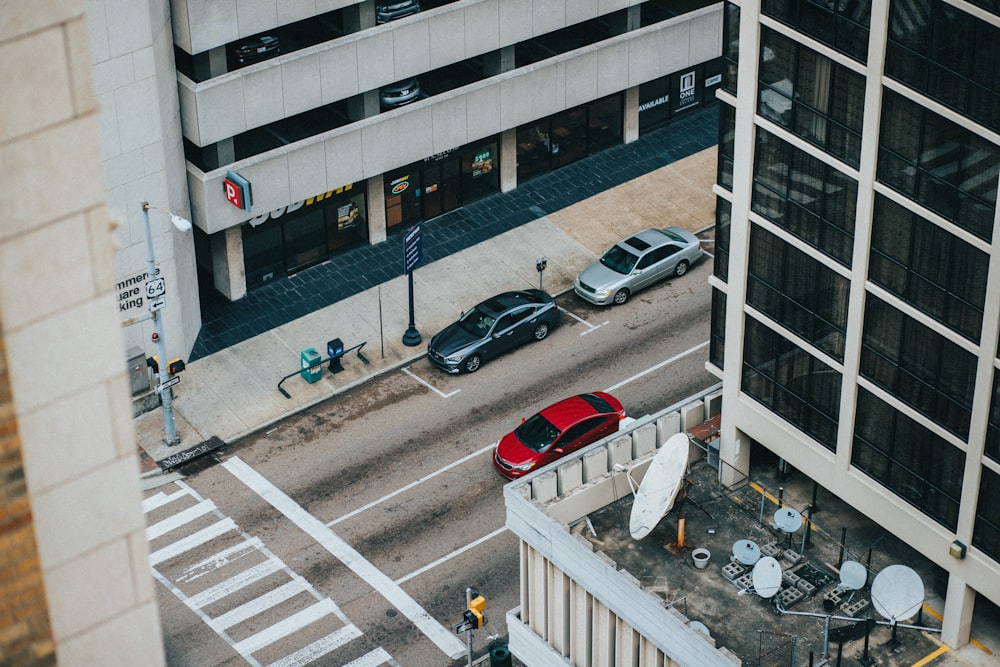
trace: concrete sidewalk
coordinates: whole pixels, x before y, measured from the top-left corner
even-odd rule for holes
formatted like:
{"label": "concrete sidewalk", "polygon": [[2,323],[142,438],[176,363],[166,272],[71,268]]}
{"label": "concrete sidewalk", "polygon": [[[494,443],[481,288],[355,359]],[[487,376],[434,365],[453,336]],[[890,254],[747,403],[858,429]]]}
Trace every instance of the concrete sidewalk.
{"label": "concrete sidewalk", "polygon": [[[539,286],[535,260],[543,256],[549,260],[542,279],[545,290],[555,295],[571,288],[576,274],[616,241],[639,229],[674,225],[697,232],[714,224],[715,197],[711,190],[716,174],[716,148],[710,148],[413,271],[415,324],[423,339],[419,346],[407,347],[401,341],[409,323],[407,278],[394,279],[216,353],[189,363],[174,391],[174,412],[180,444],[168,448],[163,442],[164,421],[161,407],[134,419],[147,489],[165,476],[154,462],[168,460],[205,443],[230,443],[388,371],[403,367],[424,355],[429,337],[457,318],[461,311],[500,291]],[[347,348],[365,343],[359,351],[369,363],[364,363],[355,350],[342,358],[343,371],[335,374],[324,365],[321,379],[311,384],[296,374],[282,384],[290,399],[278,391],[279,380],[300,368],[300,352],[313,347],[326,359],[326,341],[340,337]]]}

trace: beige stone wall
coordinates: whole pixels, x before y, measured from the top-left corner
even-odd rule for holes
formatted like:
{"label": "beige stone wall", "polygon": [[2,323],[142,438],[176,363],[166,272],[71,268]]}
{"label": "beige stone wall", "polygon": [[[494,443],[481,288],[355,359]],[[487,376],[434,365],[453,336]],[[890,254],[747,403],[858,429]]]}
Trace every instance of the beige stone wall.
{"label": "beige stone wall", "polygon": [[98,134],[98,107],[92,89],[85,6],[83,0],[0,1],[0,81],[4,102],[0,109],[0,333],[6,372],[0,374],[0,451],[4,468],[0,483],[0,549],[5,555],[18,548],[15,578],[25,585],[0,587],[0,606],[8,614],[0,625],[0,662],[15,664],[54,664],[73,665],[163,665],[164,661],[155,592],[149,568],[121,334],[114,299],[114,229],[106,208]]}

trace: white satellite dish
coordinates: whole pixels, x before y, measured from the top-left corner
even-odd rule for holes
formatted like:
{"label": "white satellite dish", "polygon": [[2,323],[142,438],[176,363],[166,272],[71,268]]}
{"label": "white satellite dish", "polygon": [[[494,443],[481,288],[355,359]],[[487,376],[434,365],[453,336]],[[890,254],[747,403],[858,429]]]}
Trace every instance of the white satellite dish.
{"label": "white satellite dish", "polygon": [[680,486],[687,463],[689,443],[688,436],[684,433],[678,433],[668,439],[654,457],[636,493],[630,517],[630,532],[633,539],[641,539],[650,533],[655,526],[671,508]]}
{"label": "white satellite dish", "polygon": [[772,597],[780,590],[782,583],[782,570],[780,565],[776,559],[770,556],[766,556],[757,561],[753,568],[751,577],[754,590],[758,596],[766,599]]}
{"label": "white satellite dish", "polygon": [[774,515],[774,521],[778,528],[786,533],[794,533],[802,527],[802,520],[801,513],[793,508],[785,506],[777,510]]}
{"label": "white satellite dish", "polygon": [[867,571],[864,565],[856,561],[848,560],[843,563],[840,570],[840,580],[842,588],[846,590],[859,590],[864,587],[867,580]]}
{"label": "white satellite dish", "polygon": [[873,581],[870,592],[873,605],[878,613],[893,623],[910,618],[918,612],[924,601],[925,590],[922,581],[917,573],[912,569],[906,566],[897,564],[888,566],[877,574]]}

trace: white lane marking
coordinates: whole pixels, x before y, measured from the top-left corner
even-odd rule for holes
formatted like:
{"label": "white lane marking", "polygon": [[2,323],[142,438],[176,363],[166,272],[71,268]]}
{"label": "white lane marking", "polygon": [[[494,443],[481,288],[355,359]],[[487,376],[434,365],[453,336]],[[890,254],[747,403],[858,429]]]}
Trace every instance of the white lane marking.
{"label": "white lane marking", "polygon": [[[340,629],[272,663],[267,667],[297,667],[309,664],[326,654],[362,635],[361,631],[355,626],[351,625]],[[389,654],[380,648],[379,649],[389,658]]]}
{"label": "white lane marking", "polygon": [[419,630],[450,658],[457,659],[466,654],[465,646],[455,635],[438,622],[398,585],[364,558],[357,551],[260,474],[245,463],[237,456],[222,463],[224,467],[307,534],[348,567],[408,618]]}
{"label": "white lane marking", "polygon": [[657,364],[649,368],[606,389],[605,391],[610,392],[623,386],[659,369],[683,358],[709,345],[709,341],[706,341]]}
{"label": "white lane marking", "polygon": [[588,330],[584,331],[579,334],[581,336],[586,335],[599,328],[609,324],[609,321],[605,321],[598,325],[594,325],[576,315],[570,311],[565,309],[560,309],[566,314],[588,327]]}
{"label": "white lane marking", "polygon": [[259,538],[253,537],[216,553],[186,568],[182,574],[176,577],[175,582],[191,582],[237,560],[254,554],[261,550],[263,546]]}
{"label": "white lane marking", "polygon": [[225,518],[195,533],[158,550],[150,555],[150,565],[154,566],[204,544],[236,528],[235,524],[231,518]]}
{"label": "white lane marking", "polygon": [[390,499],[415,487],[451,469],[483,454],[484,453],[492,450],[495,444],[495,442],[483,448],[432,472],[425,476],[375,500],[344,515],[325,524],[329,528]]}
{"label": "white lane marking", "polygon": [[305,591],[297,581],[291,580],[283,585],[245,603],[219,616],[213,618],[210,624],[213,629],[218,633],[255,616]]}
{"label": "white lane marking", "polygon": [[392,658],[383,648],[380,647],[360,657],[344,666],[345,667],[376,667],[388,663],[394,665],[398,665]]}
{"label": "white lane marking", "polygon": [[436,388],[413,373],[407,368],[403,368],[402,371],[414,379],[419,383],[429,388],[443,398],[451,397],[461,391],[461,389],[457,389],[451,392],[446,394]]}
{"label": "white lane marking", "polygon": [[148,527],[145,532],[147,541],[151,541],[192,521],[200,517],[213,511],[216,507],[212,501],[208,500],[202,500],[202,501]]}
{"label": "white lane marking", "polygon": [[402,584],[411,579],[422,574],[447,561],[507,531],[506,525],[500,528],[426,565],[396,580],[396,584]]}
{"label": "white lane marking", "polygon": [[142,505],[143,511],[147,513],[165,505],[177,499],[188,495],[185,490],[181,489],[168,495],[161,491],[152,496],[143,500]]}
{"label": "white lane marking", "polygon": [[247,638],[234,644],[233,648],[242,655],[251,654],[317,621],[326,616],[334,613],[336,607],[330,599],[323,599],[306,608],[299,611]]}
{"label": "white lane marking", "polygon": [[273,557],[257,565],[242,571],[231,577],[186,599],[188,605],[193,608],[202,608],[250,585],[266,577],[283,569],[284,563],[278,559]]}

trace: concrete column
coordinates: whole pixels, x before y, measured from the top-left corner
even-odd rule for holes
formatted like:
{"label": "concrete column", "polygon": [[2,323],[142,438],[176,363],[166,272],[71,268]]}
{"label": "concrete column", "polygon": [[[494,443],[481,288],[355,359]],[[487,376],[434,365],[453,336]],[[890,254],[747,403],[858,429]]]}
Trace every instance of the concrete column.
{"label": "concrete column", "polygon": [[195,75],[197,79],[203,81],[224,74],[228,71],[228,65],[225,46],[219,46],[193,56]]}
{"label": "concrete column", "polygon": [[633,142],[639,138],[639,87],[632,87],[625,90],[624,98],[623,121],[623,143],[627,144]]}
{"label": "concrete column", "polygon": [[587,590],[571,580],[570,603],[570,617],[571,621],[569,650],[568,657],[573,664],[586,664],[586,657],[590,655],[591,634],[591,627],[588,621],[590,617],[589,610],[591,602]]}
{"label": "concrete column", "polygon": [[381,111],[378,90],[371,90],[352,97],[348,100],[348,116],[353,121],[357,121],[378,115]]}
{"label": "concrete column", "polygon": [[517,164],[516,129],[510,129],[502,132],[501,137],[501,142],[500,153],[502,157],[500,161],[500,188],[501,192],[508,192],[517,188]]}
{"label": "concrete column", "polygon": [[247,291],[241,227],[232,227],[210,237],[213,278],[215,288],[232,302],[245,296]]}
{"label": "concrete column", "polygon": [[488,76],[495,76],[505,72],[515,69],[514,46],[507,46],[502,48],[488,53],[484,55],[483,65],[484,73]]}
{"label": "concrete column", "polygon": [[385,241],[387,237],[387,232],[383,176],[379,175],[366,180],[368,207],[368,235],[370,244],[375,244]]}
{"label": "concrete column", "polygon": [[950,574],[948,582],[942,626],[942,640],[951,647],[957,649],[968,644],[976,594],[977,593],[955,574]]}
{"label": "concrete column", "polygon": [[546,586],[546,559],[534,549],[530,549],[527,555],[529,560],[528,565],[528,598],[535,601],[529,611],[528,618],[522,616],[522,620],[529,626],[534,633],[548,642],[546,634],[547,629],[545,596]]}
{"label": "concrete column", "polygon": [[567,655],[569,648],[569,625],[568,621],[569,595],[569,578],[557,567],[548,562],[548,576],[549,580],[548,593],[548,643],[561,655]]}
{"label": "concrete column", "polygon": [[732,438],[720,438],[715,442],[720,443],[719,456],[720,461],[719,470],[719,480],[721,484],[728,487],[745,480],[749,474],[751,438],[739,429],[734,429],[735,433]]}

